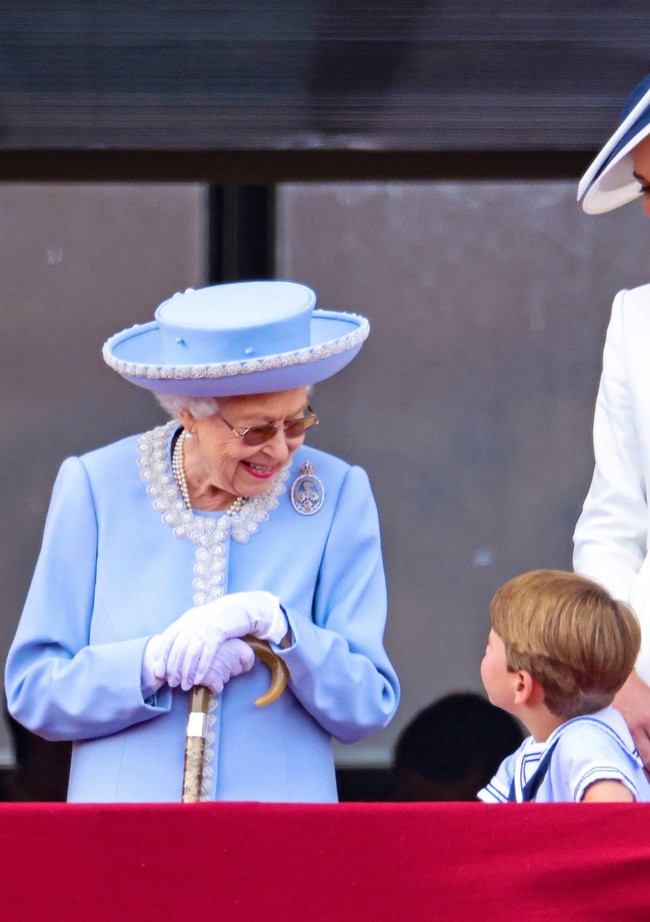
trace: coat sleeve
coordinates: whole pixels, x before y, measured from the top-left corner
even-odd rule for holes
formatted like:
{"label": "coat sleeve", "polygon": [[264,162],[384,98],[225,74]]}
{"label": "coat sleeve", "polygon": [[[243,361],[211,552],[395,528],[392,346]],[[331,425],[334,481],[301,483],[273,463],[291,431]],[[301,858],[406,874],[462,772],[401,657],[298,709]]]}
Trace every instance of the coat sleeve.
{"label": "coat sleeve", "polygon": [[311,619],[289,609],[287,613],[294,637],[294,643],[288,650],[274,649],[285,659],[290,671],[290,687],[303,706],[321,726],[342,742],[354,742],[385,726],[394,714],[399,700],[399,683],[383,646],[387,602],[377,510],[366,473],[360,468],[352,467],[348,471],[341,489],[320,567]]}
{"label": "coat sleeve", "polygon": [[647,509],[641,456],[637,434],[634,407],[630,392],[625,347],[625,297],[627,293],[623,291],[616,296],[604,348],[603,367],[595,411],[593,436],[594,440],[595,466],[592,482],[574,533],[574,570],[604,585],[614,597],[629,602],[633,584],[647,553]]}
{"label": "coat sleeve", "polygon": [[5,684],[9,710],[18,721],[32,731],[51,740],[71,740],[103,736],[167,712],[172,699],[163,693],[156,698],[143,700],[140,685],[142,655],[148,637],[97,644],[89,644],[91,622],[95,601],[95,583],[97,548],[97,524],[91,487],[83,463],[77,458],[69,458],[62,465],[54,487],[39,558],[15,638],[9,652],[5,675]]}

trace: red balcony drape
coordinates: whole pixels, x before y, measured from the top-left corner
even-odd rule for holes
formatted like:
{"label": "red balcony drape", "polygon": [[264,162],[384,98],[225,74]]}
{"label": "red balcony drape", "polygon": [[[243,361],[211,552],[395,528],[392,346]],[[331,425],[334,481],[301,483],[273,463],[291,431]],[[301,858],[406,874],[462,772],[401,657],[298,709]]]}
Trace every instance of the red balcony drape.
{"label": "red balcony drape", "polygon": [[108,805],[0,804],[0,919],[57,920],[69,922],[177,919],[187,922],[269,920],[281,922],[343,922],[368,919],[377,922],[405,922],[412,919],[458,920],[576,920],[629,922],[650,919],[650,805],[349,804],[301,805],[223,803],[194,805]]}

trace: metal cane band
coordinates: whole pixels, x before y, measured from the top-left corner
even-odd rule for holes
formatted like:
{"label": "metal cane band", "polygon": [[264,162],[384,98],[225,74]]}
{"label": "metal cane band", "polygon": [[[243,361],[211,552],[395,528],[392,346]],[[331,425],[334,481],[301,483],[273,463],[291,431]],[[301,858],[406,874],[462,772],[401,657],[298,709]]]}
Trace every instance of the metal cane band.
{"label": "metal cane band", "polygon": [[186,733],[186,737],[199,737],[205,740],[207,733],[207,715],[202,713],[194,712],[189,712]]}

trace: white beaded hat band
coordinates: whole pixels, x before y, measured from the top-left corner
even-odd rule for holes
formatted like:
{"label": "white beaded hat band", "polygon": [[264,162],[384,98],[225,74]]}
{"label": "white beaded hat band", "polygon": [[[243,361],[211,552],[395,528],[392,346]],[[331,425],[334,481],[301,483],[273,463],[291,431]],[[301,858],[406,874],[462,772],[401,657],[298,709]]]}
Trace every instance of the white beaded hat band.
{"label": "white beaded hat band", "polygon": [[322,381],[345,367],[359,351],[369,332],[369,322],[361,315],[315,309],[316,294],[305,285],[284,281],[256,281],[218,285],[177,294],[159,305],[153,322],[137,325],[114,335],[104,345],[103,356],[108,365],[132,383],[156,392],[194,396],[229,396],[285,390]]}

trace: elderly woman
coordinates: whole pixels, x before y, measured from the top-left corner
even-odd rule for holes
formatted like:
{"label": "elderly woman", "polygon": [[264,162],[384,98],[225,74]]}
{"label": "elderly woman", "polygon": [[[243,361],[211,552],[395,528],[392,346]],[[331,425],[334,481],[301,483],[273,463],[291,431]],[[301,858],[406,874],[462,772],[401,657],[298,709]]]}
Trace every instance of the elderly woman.
{"label": "elderly woman", "polygon": [[[383,646],[386,601],[377,512],[365,472],[303,444],[307,430],[319,421],[309,404],[308,387],[338,372],[356,355],[368,333],[368,322],[360,316],[316,309],[312,290],[292,282],[252,282],[216,286],[176,295],[159,306],[154,321],[118,333],[104,345],[104,360],[129,381],[153,391],[174,418],[166,425],[63,463],[55,484],[40,557],[5,671],[10,712],[25,726],[47,738],[74,741],[68,800],[115,802],[176,801],[181,798],[188,689],[201,684],[212,692],[202,800],[336,801],[331,737],[351,743],[388,724],[398,704],[398,682]],[[288,669],[288,688],[277,701],[260,709],[253,703],[268,683],[268,671],[242,637],[265,638]]]}
{"label": "elderly woman", "polygon": [[[650,767],[650,509],[648,502],[650,488],[650,285],[619,292],[615,297],[604,350],[603,367],[594,420],[595,468],[593,478],[575,533],[574,569],[604,585],[614,597],[630,602],[639,617],[642,630],[642,644],[636,668],[615,699],[615,704],[625,717],[646,767]],[[592,214],[607,212],[642,196],[645,215],[650,216],[650,74],[633,90],[624,107],[619,125],[582,178],[578,193],[586,212]]]}

